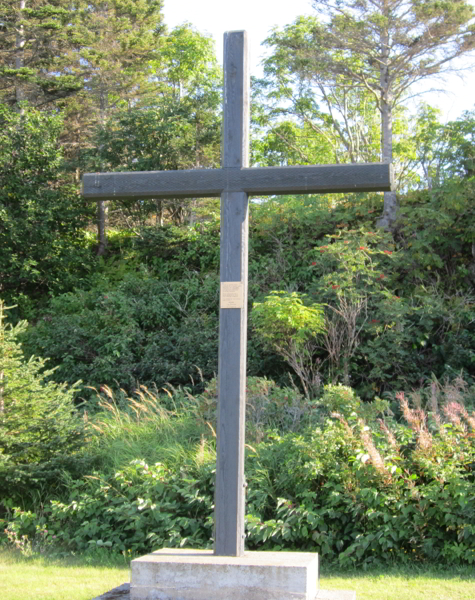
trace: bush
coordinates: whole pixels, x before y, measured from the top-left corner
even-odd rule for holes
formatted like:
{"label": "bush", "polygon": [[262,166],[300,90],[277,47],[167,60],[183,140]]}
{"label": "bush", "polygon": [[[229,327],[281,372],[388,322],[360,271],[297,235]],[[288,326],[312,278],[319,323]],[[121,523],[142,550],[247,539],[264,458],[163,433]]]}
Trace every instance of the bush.
{"label": "bush", "polygon": [[[270,431],[246,446],[247,512],[247,548],[265,550],[292,549],[318,552],[329,562],[338,562],[343,566],[384,565],[393,562],[442,562],[452,564],[473,564],[475,560],[474,468],[475,462],[475,412],[469,413],[462,402],[473,393],[460,379],[443,385],[436,383],[408,400],[403,393],[398,394],[400,421],[388,416],[387,406],[378,401],[372,406],[360,402],[349,387],[333,386],[326,389],[322,402],[328,410],[339,408],[348,416],[336,412],[324,422],[281,433]],[[167,427],[175,422],[181,431],[185,416],[195,413],[199,432],[181,452],[162,452],[162,460],[151,466],[138,459],[113,471],[97,472],[81,481],[69,481],[70,497],[65,501],[52,501],[41,516],[15,511],[8,527],[10,540],[22,544],[44,542],[44,529],[67,549],[75,551],[108,546],[112,552],[145,553],[163,546],[209,547],[211,543],[215,456],[213,427],[202,427],[214,403],[197,398],[193,412],[177,392],[174,413],[165,413],[161,405],[135,403],[135,425],[148,420],[167,436]],[[251,396],[279,397],[279,391],[264,381],[250,381]],[[106,417],[94,421],[104,452],[110,451]],[[133,421],[117,411],[109,425],[122,419],[123,436],[134,436]],[[424,397],[429,402],[424,410]]]}
{"label": "bush", "polygon": [[63,472],[68,472],[75,476],[82,474],[89,460],[78,453],[85,444],[87,432],[86,424],[74,408],[73,400],[78,384],[69,387],[64,384],[59,385],[46,379],[52,372],[45,369],[45,360],[35,357],[25,361],[21,346],[17,341],[18,336],[26,329],[26,322],[20,322],[14,327],[4,325],[3,306],[0,302],[0,461],[0,498],[9,500],[11,504],[29,505],[38,498],[54,494],[60,484]]}
{"label": "bush", "polygon": [[[217,372],[218,338],[218,282],[216,276],[201,277],[192,273],[179,281],[162,281],[144,273],[128,273],[120,283],[99,283],[89,291],[80,290],[54,298],[42,320],[29,330],[25,340],[25,346],[29,352],[49,357],[53,366],[58,367],[52,377],[57,381],[73,382],[80,378],[89,386],[99,389],[103,384],[117,390],[120,386],[129,395],[141,384],[158,389],[169,383],[175,386],[192,384],[195,378],[198,389],[201,385],[198,368],[204,378],[210,379]],[[81,396],[89,399],[95,397],[91,391],[82,387]]]}

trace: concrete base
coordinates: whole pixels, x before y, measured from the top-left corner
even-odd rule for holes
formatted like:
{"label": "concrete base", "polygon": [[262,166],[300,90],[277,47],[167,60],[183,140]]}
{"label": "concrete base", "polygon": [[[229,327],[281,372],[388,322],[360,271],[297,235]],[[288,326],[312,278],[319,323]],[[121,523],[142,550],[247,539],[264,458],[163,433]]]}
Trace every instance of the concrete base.
{"label": "concrete base", "polygon": [[[130,583],[125,583],[93,599],[94,600],[131,600],[130,593]],[[356,593],[352,591],[334,590],[320,590],[317,593],[316,600],[356,600]]]}
{"label": "concrete base", "polygon": [[164,549],[131,561],[131,579],[130,596],[131,600],[315,600],[317,593],[319,569],[317,553],[267,552],[246,552],[244,557],[231,557],[215,556],[211,550],[191,550]]}

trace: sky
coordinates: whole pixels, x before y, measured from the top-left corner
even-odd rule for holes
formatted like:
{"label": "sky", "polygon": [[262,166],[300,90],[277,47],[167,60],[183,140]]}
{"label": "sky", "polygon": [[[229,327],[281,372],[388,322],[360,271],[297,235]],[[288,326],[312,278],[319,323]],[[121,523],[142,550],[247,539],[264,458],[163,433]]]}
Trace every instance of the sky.
{"label": "sky", "polygon": [[[250,48],[251,75],[261,76],[262,71],[259,65],[266,51],[261,44],[274,26],[282,27],[293,22],[297,16],[315,14],[310,0],[164,0],[164,10],[165,22],[170,29],[185,22],[189,22],[201,33],[210,35],[214,38],[218,61],[222,64],[223,44],[223,32],[234,30],[247,30]],[[454,74],[442,81],[432,80],[423,84],[422,88],[416,88],[427,92],[418,98],[442,110],[441,121],[455,120],[463,111],[475,108],[475,69],[470,73],[465,72],[464,76]],[[427,91],[434,88],[445,89],[446,93]],[[416,108],[417,99],[411,102],[410,107]],[[471,4],[475,5],[475,0],[470,0]],[[472,61],[475,65],[475,56]]]}

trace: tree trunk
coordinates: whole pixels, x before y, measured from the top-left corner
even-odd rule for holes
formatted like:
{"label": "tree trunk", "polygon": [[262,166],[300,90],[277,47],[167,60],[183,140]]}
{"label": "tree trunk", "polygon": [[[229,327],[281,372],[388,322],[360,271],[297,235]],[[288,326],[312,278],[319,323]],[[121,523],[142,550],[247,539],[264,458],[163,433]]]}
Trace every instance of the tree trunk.
{"label": "tree trunk", "polygon": [[[390,42],[388,29],[384,29],[380,39],[381,45],[380,84],[381,137],[381,158],[383,163],[391,164],[393,156],[392,153],[392,142],[393,124],[392,111],[393,105],[391,92],[389,66],[389,46]],[[396,219],[397,207],[397,201],[396,192],[393,191],[384,193],[384,205],[383,214],[377,223],[378,227],[391,230]],[[384,5],[383,12],[388,22],[389,20],[389,8]]]}
{"label": "tree trunk", "polygon": [[97,201],[98,211],[97,223],[98,229],[98,244],[97,255],[102,256],[105,252],[107,244],[107,236],[106,234],[107,226],[108,206],[105,200]]}
{"label": "tree trunk", "polygon": [[[97,255],[102,256],[105,252],[107,244],[107,228],[108,206],[107,201],[101,200],[97,202],[98,209],[97,224],[98,244]],[[104,127],[108,105],[108,93],[106,87],[100,82],[99,98],[100,120],[100,124],[102,128]]]}
{"label": "tree trunk", "polygon": [[157,201],[156,199],[156,210],[155,225],[161,227],[162,227],[164,222],[163,217],[163,207],[162,200],[158,199]]}
{"label": "tree trunk", "polygon": [[[21,23],[17,29],[15,44],[15,69],[21,69],[24,65],[24,52],[25,40],[24,27]],[[25,99],[25,95],[21,85],[18,80],[15,87],[15,95],[17,104]],[[19,9],[19,16],[20,22],[23,18],[23,14],[22,14],[26,7],[26,0],[20,0]]]}
{"label": "tree trunk", "polygon": [[[392,164],[392,107],[388,91],[381,99],[381,133],[382,163]],[[383,214],[377,223],[378,227],[390,230],[392,229],[395,221],[398,207],[396,192],[391,190],[390,192],[384,192],[384,205]]]}

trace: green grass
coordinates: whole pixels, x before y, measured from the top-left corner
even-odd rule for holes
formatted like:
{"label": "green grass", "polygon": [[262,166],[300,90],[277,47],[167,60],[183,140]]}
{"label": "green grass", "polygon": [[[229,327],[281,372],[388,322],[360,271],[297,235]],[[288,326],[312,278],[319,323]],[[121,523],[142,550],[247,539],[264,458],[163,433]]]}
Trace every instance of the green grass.
{"label": "green grass", "polygon": [[[129,580],[129,568],[123,559],[103,559],[88,557],[74,557],[62,559],[55,559],[44,557],[25,558],[16,553],[0,548],[0,599],[5,600],[88,600]],[[357,600],[475,600],[475,571],[473,567],[461,568],[408,568],[392,568],[364,572],[342,572],[323,569],[320,584],[321,589],[347,589],[357,591]]]}
{"label": "green grass", "polygon": [[454,568],[444,567],[398,567],[392,567],[378,570],[342,573],[338,572],[325,574],[324,568],[320,581],[320,588],[325,589],[345,589],[357,591],[357,600],[475,600],[475,571],[473,567]]}
{"label": "green grass", "polygon": [[25,558],[18,554],[7,550],[0,549],[0,599],[5,600],[89,600],[117,586],[130,580],[128,564],[122,559],[122,565],[119,561],[79,558],[55,559],[44,557]]}

